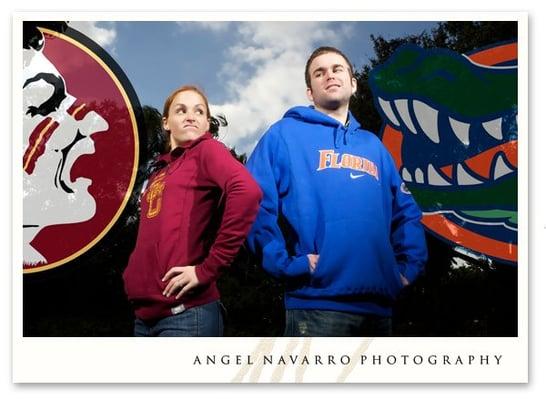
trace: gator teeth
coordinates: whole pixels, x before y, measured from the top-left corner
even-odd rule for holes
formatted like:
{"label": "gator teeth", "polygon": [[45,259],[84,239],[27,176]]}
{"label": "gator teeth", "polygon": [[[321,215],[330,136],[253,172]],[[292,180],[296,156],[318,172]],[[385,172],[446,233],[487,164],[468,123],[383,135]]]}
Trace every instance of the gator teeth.
{"label": "gator teeth", "polygon": [[496,155],[496,159],[494,165],[493,179],[495,180],[510,173],[514,171],[514,170],[509,167],[504,160],[500,152]]}
{"label": "gator teeth", "polygon": [[494,138],[498,140],[502,140],[503,135],[502,132],[502,118],[499,117],[499,118],[489,121],[482,123],[482,125],[488,134]]}
{"label": "gator teeth", "polygon": [[459,121],[450,117],[449,116],[449,121],[452,129],[456,136],[463,144],[468,146],[470,142],[469,139],[469,132],[470,124]]}
{"label": "gator teeth", "polygon": [[[416,183],[424,184],[426,183],[433,186],[452,186],[452,183],[447,180],[442,175],[431,163],[427,167],[426,182],[424,173],[422,169],[416,167],[414,175]],[[499,153],[494,157],[493,166],[494,164],[492,180],[496,180],[515,171],[511,166],[511,164],[507,163],[502,153]],[[457,185],[463,186],[467,185],[480,185],[484,182],[470,174],[467,169],[463,164],[456,164],[456,179]],[[403,167],[401,173],[402,177],[405,182],[413,182],[412,175],[406,167]]]}
{"label": "gator teeth", "polygon": [[414,99],[413,104],[414,111],[420,126],[423,131],[429,138],[429,139],[435,143],[439,143],[440,141],[438,129],[438,111],[424,103]]}
{"label": "gator teeth", "polygon": [[380,97],[378,97],[379,103],[383,111],[387,117],[394,125],[398,127],[401,125],[397,118],[396,117],[393,111],[389,101],[385,100]]}
{"label": "gator teeth", "polygon": [[413,134],[417,134],[417,131],[411,119],[409,112],[408,104],[408,100],[404,99],[399,99],[394,101],[394,103],[400,116],[405,124]]}
{"label": "gator teeth", "polygon": [[[418,130],[412,119],[410,112],[410,102],[406,99],[397,99],[393,101],[393,106],[389,100],[378,97],[380,107],[385,115],[395,127],[401,127],[402,123],[414,134],[418,134]],[[419,100],[413,100],[411,104],[419,127],[426,136],[434,143],[440,144],[440,137],[438,125],[439,111]],[[450,117],[448,119],[453,132],[460,142],[466,146],[470,146],[470,124]],[[489,121],[483,122],[482,125],[487,134],[499,141],[503,139],[502,124],[502,117],[500,117]],[[397,111],[401,119],[397,118],[394,109]],[[516,125],[517,123],[517,113],[516,115]]]}
{"label": "gator teeth", "polygon": [[418,183],[424,183],[424,176],[423,171],[419,168],[418,167],[415,171],[415,181]]}
{"label": "gator teeth", "polygon": [[463,164],[457,164],[457,183],[460,185],[473,185],[482,184],[483,182],[473,177],[467,172],[466,171],[462,165]]}
{"label": "gator teeth", "polygon": [[430,185],[439,186],[450,186],[451,184],[442,177],[431,164],[428,165],[427,174],[428,180]]}
{"label": "gator teeth", "polygon": [[408,182],[412,182],[412,178],[411,175],[408,170],[404,167],[402,171],[402,177],[404,181]]}

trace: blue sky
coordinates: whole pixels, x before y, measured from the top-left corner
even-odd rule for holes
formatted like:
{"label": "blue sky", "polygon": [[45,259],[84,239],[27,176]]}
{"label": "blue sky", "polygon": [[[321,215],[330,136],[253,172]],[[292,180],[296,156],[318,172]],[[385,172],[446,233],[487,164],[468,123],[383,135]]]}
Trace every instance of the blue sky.
{"label": "blue sky", "polygon": [[220,132],[220,139],[229,146],[235,146],[238,152],[250,153],[261,136],[270,125],[280,118],[289,107],[309,103],[305,95],[305,86],[303,76],[305,61],[312,50],[321,45],[333,45],[345,52],[358,70],[373,56],[370,34],[390,38],[420,33],[437,26],[437,22],[336,22],[332,21],[278,22],[168,22],[164,21],[122,22],[79,22],[70,22],[72,27],[85,33],[104,47],[123,69],[136,91],[142,105],[148,105],[158,108],[161,112],[164,100],[172,90],[184,84],[196,84],[204,89],[208,96],[213,114],[222,113],[227,117],[229,125]]}

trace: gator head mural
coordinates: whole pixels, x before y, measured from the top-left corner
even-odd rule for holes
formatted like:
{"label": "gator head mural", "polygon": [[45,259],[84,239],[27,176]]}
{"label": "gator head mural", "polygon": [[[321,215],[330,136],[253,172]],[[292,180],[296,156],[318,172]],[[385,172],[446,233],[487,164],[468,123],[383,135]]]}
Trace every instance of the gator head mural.
{"label": "gator head mural", "polygon": [[469,55],[462,55],[446,49],[425,50],[414,45],[402,46],[386,62],[372,71],[370,81],[376,107],[384,121],[382,139],[394,158],[404,181],[423,211],[423,222],[428,231],[453,244],[504,262],[517,264],[517,45],[513,43],[493,46]]}

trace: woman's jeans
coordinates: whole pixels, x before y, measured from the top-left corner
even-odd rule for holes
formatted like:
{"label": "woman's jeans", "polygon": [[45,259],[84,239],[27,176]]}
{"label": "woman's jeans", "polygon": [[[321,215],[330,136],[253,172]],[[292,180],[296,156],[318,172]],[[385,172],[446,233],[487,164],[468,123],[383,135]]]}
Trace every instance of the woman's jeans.
{"label": "woman's jeans", "polygon": [[178,314],[154,321],[144,321],[138,318],[135,320],[134,335],[139,337],[162,336],[223,336],[223,318],[224,308],[220,301],[215,301],[210,303],[190,308]]}
{"label": "woman's jeans", "polygon": [[286,325],[284,336],[293,336],[297,337],[306,336],[330,337],[341,336],[369,337],[388,336],[392,335],[392,325],[391,318],[368,314],[363,315],[344,312],[326,310],[286,309]]}

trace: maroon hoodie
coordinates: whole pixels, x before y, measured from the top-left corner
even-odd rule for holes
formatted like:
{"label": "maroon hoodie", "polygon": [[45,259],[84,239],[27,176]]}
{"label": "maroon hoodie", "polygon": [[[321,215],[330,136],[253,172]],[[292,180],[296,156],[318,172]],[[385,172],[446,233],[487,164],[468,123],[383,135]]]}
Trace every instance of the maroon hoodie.
{"label": "maroon hoodie", "polygon": [[[160,157],[158,162],[165,166],[151,175],[146,189],[141,198],[141,217],[136,245],[124,274],[125,289],[137,317],[146,320],[166,317],[176,313],[171,308],[184,309],[208,303],[219,298],[216,281],[222,268],[230,264],[241,246],[257,214],[261,197],[260,189],[243,165],[234,158],[223,144],[213,139],[209,132],[199,138]],[[162,293],[168,283],[160,281],[171,267],[195,265],[199,286],[177,300],[174,295],[167,298]]]}

